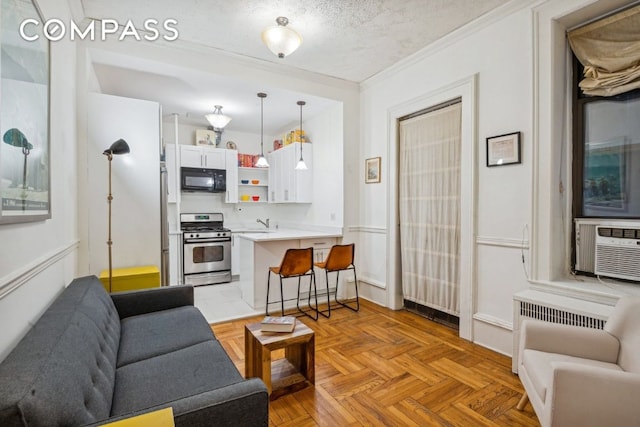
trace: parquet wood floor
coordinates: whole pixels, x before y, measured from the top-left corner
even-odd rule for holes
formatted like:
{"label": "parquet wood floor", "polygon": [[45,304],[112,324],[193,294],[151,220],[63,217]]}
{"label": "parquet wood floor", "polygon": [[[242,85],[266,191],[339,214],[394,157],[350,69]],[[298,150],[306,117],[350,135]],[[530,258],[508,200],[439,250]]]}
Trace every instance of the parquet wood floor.
{"label": "parquet wood floor", "polygon": [[[456,331],[404,310],[395,311],[361,300],[361,309],[357,313],[344,309],[332,311],[331,319],[321,318],[316,322],[306,318],[298,318],[316,332],[316,387],[309,387],[270,402],[270,426],[540,426],[529,403],[522,413],[515,408],[523,391],[519,378],[511,372],[511,359],[507,357],[459,338]],[[244,375],[244,324],[261,320],[261,316],[211,326],[216,335],[240,371]]]}

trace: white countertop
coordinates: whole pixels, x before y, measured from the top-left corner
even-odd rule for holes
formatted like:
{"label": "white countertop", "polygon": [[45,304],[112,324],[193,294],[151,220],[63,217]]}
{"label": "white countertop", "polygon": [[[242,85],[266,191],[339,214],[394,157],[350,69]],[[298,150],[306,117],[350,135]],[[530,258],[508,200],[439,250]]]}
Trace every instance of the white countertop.
{"label": "white countertop", "polygon": [[283,240],[294,240],[332,237],[342,237],[342,234],[334,232],[312,230],[290,229],[285,229],[281,228],[277,230],[259,231],[244,229],[232,229],[232,232],[237,233],[240,238],[255,242],[263,242]]}

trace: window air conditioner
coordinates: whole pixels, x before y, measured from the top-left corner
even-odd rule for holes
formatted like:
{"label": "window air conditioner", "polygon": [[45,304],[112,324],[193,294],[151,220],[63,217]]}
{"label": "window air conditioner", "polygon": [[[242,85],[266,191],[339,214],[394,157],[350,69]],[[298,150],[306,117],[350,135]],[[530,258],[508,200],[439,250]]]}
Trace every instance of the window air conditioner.
{"label": "window air conditioner", "polygon": [[640,224],[632,227],[626,226],[610,226],[596,226],[595,255],[595,274],[605,276],[636,281],[640,281]]}
{"label": "window air conditioner", "polygon": [[595,269],[595,247],[596,227],[604,222],[602,219],[591,219],[575,218],[575,251],[576,257],[575,270],[581,272],[594,273]]}

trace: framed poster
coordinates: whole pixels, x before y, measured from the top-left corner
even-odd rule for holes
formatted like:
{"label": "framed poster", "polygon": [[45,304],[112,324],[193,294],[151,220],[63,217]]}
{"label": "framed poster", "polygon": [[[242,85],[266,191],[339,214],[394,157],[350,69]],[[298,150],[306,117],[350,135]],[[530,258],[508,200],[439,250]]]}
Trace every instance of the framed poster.
{"label": "framed poster", "polygon": [[[0,46],[2,60],[0,64],[0,134],[3,138],[0,147],[0,223],[13,223],[45,220],[51,217],[50,202],[49,92],[50,82],[49,55],[49,40],[42,35],[43,21],[42,16],[34,2],[21,0],[3,0],[0,13],[2,34]],[[27,19],[37,20],[40,24],[29,25],[29,33],[35,40],[27,41],[20,36],[20,25]]]}
{"label": "framed poster", "polygon": [[491,137],[486,139],[487,167],[521,163],[520,138],[520,131],[508,134]]}
{"label": "framed poster", "polygon": [[374,158],[369,158],[365,160],[365,183],[377,183],[381,182],[381,157],[376,157]]}
{"label": "framed poster", "polygon": [[216,146],[216,133],[212,130],[200,129],[196,129],[196,145],[201,145]]}

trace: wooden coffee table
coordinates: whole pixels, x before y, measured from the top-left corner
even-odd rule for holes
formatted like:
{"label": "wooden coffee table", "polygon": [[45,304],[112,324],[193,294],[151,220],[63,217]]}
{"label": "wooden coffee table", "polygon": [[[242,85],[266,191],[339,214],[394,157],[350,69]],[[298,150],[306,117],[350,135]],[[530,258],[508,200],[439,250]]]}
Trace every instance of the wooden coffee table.
{"label": "wooden coffee table", "polygon": [[[315,384],[315,363],[314,359],[315,347],[315,332],[297,319],[294,331],[289,333],[261,332],[260,322],[245,325],[244,337],[245,341],[245,378],[257,377],[261,378],[267,387],[271,401],[281,396],[304,388],[309,384]],[[283,349],[286,357],[272,361],[271,351]]]}

